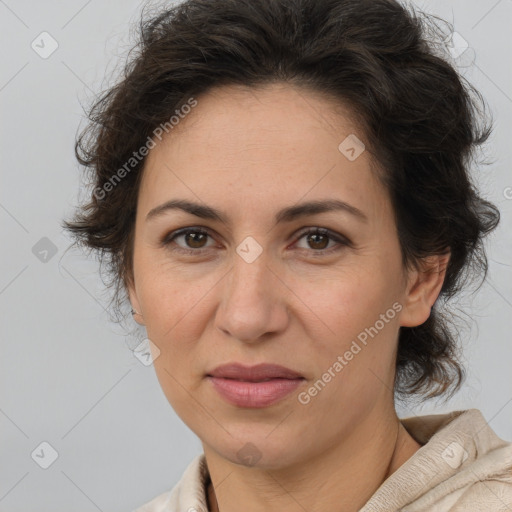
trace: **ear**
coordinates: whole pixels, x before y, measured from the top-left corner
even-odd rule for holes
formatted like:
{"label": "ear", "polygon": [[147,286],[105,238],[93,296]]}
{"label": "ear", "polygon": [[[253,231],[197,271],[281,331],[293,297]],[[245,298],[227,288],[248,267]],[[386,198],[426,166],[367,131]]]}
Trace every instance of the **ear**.
{"label": "ear", "polygon": [[143,320],[142,312],[138,298],[135,286],[132,279],[126,285],[131,306],[135,313],[132,315],[135,321],[140,325],[145,325],[144,318]]}
{"label": "ear", "polygon": [[431,309],[441,290],[444,281],[449,260],[451,255],[450,251],[442,255],[436,255],[427,257],[422,260],[419,270],[415,270],[410,272],[407,286],[403,309],[400,316],[400,326],[409,327],[414,327],[422,324],[430,317]]}

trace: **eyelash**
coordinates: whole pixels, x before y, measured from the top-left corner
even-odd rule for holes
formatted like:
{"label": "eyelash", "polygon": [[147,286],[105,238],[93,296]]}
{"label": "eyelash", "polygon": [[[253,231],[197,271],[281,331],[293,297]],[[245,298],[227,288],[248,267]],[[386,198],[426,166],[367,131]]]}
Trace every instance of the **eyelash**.
{"label": "eyelash", "polygon": [[[335,241],[340,246],[327,249],[311,250],[315,257],[320,257],[329,255],[341,249],[345,246],[353,246],[347,238],[337,234],[325,228],[316,227],[302,232],[298,235],[297,242],[307,235],[320,235],[327,236],[331,241]],[[167,247],[171,245],[177,237],[193,233],[203,234],[213,238],[209,230],[198,226],[199,227],[192,227],[182,228],[172,232],[165,236],[161,242],[162,246]],[[184,254],[197,256],[208,250],[208,248],[194,249],[186,249],[178,246],[170,249]]]}

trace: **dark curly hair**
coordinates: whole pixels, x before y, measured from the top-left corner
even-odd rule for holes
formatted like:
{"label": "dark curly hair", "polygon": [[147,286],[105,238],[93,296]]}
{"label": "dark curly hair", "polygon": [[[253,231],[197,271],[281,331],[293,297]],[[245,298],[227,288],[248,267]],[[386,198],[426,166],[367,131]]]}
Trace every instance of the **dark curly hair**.
{"label": "dark curly hair", "polygon": [[483,98],[455,69],[442,42],[440,23],[448,23],[391,0],[188,0],[177,5],[159,7],[155,13],[143,11],[140,23],[140,37],[128,56],[122,78],[98,98],[88,113],[89,123],[76,140],[75,151],[78,161],[88,168],[94,190],[71,221],[63,221],[63,227],[71,232],[76,243],[97,252],[115,290],[116,307],[126,303],[126,285],[133,282],[132,265],[133,237],[138,194],[145,158],[133,159],[134,153],[155,138],[155,128],[163,125],[189,101],[214,87],[234,84],[253,87],[279,82],[308,89],[349,107],[366,135],[367,149],[380,169],[379,176],[389,192],[395,214],[404,268],[418,268],[423,257],[451,252],[442,289],[427,321],[417,327],[400,327],[394,395],[399,398],[416,397],[422,400],[443,395],[452,396],[464,380],[464,370],[458,358],[458,336],[454,317],[438,306],[461,290],[470,277],[487,276],[488,264],[482,239],[500,223],[497,207],[480,197],[469,173],[477,147],[488,139],[492,128]]}

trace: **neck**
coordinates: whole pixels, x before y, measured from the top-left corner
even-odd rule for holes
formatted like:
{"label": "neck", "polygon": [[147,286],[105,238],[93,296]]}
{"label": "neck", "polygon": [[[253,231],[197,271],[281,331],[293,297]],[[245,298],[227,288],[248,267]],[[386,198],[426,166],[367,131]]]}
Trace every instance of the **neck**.
{"label": "neck", "polygon": [[244,503],[244,510],[248,512],[275,512],[285,510],[292,512],[302,512],[306,510],[313,512],[323,511],[327,508],[332,510],[357,511],[366,503],[379,486],[421,447],[408,433],[395,415],[394,420],[378,433],[371,429],[365,433],[370,434],[363,443],[359,426],[357,436],[307,462],[292,467],[269,470],[254,468],[245,468],[220,458],[205,446],[205,454],[213,484],[209,483],[207,493],[209,512],[234,512],[240,510],[240,504]]}

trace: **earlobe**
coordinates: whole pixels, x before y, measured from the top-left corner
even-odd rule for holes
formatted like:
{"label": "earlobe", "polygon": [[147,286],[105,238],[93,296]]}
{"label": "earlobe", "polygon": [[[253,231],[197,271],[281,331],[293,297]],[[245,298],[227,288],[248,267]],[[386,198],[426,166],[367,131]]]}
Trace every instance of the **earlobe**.
{"label": "earlobe", "polygon": [[440,292],[443,285],[450,256],[450,252],[440,255],[430,256],[424,259],[421,264],[421,269],[411,272],[407,287],[404,305],[400,318],[400,326],[407,327],[414,327],[423,324],[429,317],[433,306]]}
{"label": "earlobe", "polygon": [[131,283],[128,287],[128,292],[129,298],[131,305],[131,313],[135,321],[140,325],[145,325],[139,302],[137,296],[134,286]]}
{"label": "earlobe", "polygon": [[132,308],[131,313],[135,321],[140,325],[141,325],[145,326],[145,322],[144,322],[142,314],[133,309]]}

